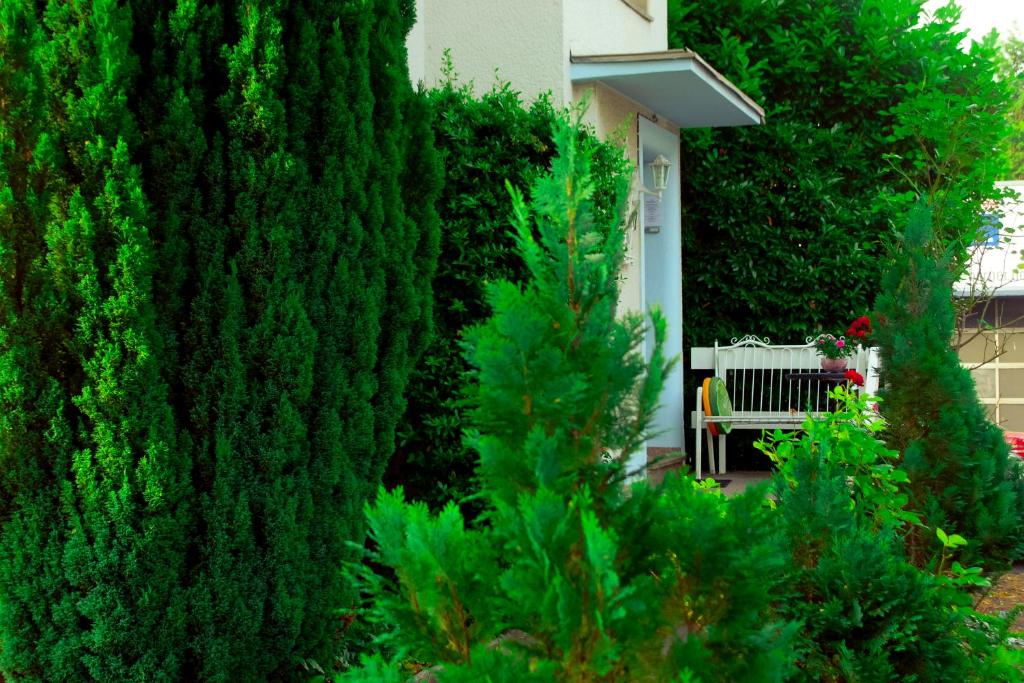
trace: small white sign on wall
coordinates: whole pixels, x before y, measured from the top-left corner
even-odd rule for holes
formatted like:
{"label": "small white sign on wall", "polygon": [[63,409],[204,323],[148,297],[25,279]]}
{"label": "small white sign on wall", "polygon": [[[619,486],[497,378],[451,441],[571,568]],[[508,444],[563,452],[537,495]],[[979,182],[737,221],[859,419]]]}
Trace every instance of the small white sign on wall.
{"label": "small white sign on wall", "polygon": [[662,213],[661,198],[657,195],[644,193],[644,229],[646,233],[651,233],[655,234],[660,233],[662,224]]}

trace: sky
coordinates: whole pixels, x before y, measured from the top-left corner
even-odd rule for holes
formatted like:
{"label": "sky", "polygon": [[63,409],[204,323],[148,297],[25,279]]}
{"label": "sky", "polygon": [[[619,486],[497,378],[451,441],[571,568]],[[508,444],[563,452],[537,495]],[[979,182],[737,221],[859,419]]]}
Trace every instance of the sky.
{"label": "sky", "polygon": [[[1024,0],[959,0],[958,4],[962,9],[960,27],[970,32],[969,38],[980,39],[995,27],[1001,35],[1013,33],[1024,38]],[[925,4],[926,10],[931,11],[946,4],[948,0],[929,0]]]}

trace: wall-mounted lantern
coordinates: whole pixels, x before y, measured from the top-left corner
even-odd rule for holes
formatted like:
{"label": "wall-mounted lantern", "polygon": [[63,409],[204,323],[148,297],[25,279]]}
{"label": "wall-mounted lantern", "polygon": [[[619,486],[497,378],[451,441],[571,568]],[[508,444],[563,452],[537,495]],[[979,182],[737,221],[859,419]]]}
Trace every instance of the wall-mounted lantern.
{"label": "wall-mounted lantern", "polygon": [[668,187],[668,176],[671,163],[664,155],[658,154],[653,161],[648,164],[651,170],[653,182],[653,190],[660,197],[661,193]]}
{"label": "wall-mounted lantern", "polygon": [[663,154],[658,154],[651,162],[647,164],[650,169],[653,183],[653,190],[641,184],[641,192],[649,196],[644,202],[644,233],[654,234],[661,233],[662,213],[661,205],[662,193],[668,188],[668,177],[671,163]]}

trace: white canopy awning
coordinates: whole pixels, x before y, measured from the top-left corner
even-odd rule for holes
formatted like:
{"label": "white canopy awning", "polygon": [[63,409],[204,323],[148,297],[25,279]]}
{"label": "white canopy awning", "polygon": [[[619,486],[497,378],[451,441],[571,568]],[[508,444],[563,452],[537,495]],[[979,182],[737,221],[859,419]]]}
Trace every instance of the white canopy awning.
{"label": "white canopy awning", "polygon": [[611,55],[572,56],[570,76],[573,83],[599,82],[617,91],[657,114],[678,124],[684,128],[758,125],[764,123],[764,111],[755,102],[709,65],[697,54],[688,50],[669,50],[663,52]]}

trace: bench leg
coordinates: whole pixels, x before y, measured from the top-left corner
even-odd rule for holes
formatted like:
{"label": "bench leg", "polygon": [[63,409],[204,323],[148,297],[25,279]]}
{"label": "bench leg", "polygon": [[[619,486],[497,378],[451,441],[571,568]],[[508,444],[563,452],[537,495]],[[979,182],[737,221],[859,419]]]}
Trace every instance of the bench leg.
{"label": "bench leg", "polygon": [[715,461],[715,454],[714,441],[710,429],[705,429],[705,435],[707,440],[708,450],[709,472],[713,475],[717,473]]}
{"label": "bench leg", "polygon": [[720,434],[718,439],[719,443],[718,458],[718,466],[719,474],[725,474],[727,469],[726,464],[726,434]]}
{"label": "bench leg", "polygon": [[695,451],[695,474],[698,481],[702,475],[702,461],[703,457],[702,440],[702,435],[703,427],[701,424],[695,431],[695,440],[696,444]]}
{"label": "bench leg", "polygon": [[695,460],[694,465],[696,478],[700,481],[702,474],[702,440],[704,428],[702,398],[702,387],[698,386],[696,390],[696,406],[697,420],[694,426],[695,440]]}

